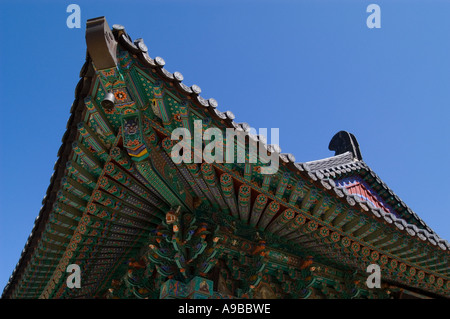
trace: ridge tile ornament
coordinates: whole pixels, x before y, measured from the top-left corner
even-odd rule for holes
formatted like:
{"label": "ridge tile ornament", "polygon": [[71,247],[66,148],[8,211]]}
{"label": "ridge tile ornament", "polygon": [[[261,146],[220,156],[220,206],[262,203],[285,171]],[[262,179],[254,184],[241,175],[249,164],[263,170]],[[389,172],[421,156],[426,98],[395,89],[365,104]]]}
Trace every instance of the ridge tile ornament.
{"label": "ridge tile ornament", "polygon": [[[76,95],[50,184],[38,217],[18,263],[3,292],[2,298],[167,298],[207,298],[211,299],[258,298],[421,298],[450,297],[450,244],[431,229],[364,163],[356,136],[345,131],[338,132],[330,141],[329,149],[336,152],[334,156],[304,163],[297,162],[291,153],[282,153],[279,145],[268,145],[263,135],[251,135],[249,123],[234,123],[234,113],[220,111],[214,98],[204,98],[198,85],[187,86],[180,72],[171,73],[164,69],[165,61],[160,57],[150,58],[151,51],[140,38],[133,42],[123,26],[116,24],[110,29],[104,17],[88,20],[86,31],[87,56],[76,91]],[[279,160],[278,170],[269,175],[261,172],[267,165],[259,155],[244,157],[242,161],[220,162],[177,162],[171,155],[176,141],[170,138],[174,129],[185,128],[194,136],[197,125],[206,130],[212,127],[223,133],[228,129],[237,130],[250,138],[242,141],[226,138],[222,143],[236,150],[249,150],[251,143],[256,143]],[[79,265],[82,281],[80,288],[69,289],[66,269],[70,265]],[[367,286],[369,264],[377,270],[377,286]],[[192,154],[206,146],[202,142],[190,148]]]}

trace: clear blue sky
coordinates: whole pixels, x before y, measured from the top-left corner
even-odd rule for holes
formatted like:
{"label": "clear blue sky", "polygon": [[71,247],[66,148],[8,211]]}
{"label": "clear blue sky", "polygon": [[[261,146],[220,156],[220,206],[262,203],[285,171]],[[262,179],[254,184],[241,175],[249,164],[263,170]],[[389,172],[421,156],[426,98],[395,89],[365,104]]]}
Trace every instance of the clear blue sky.
{"label": "clear blue sky", "polygon": [[[280,144],[282,151],[291,153],[301,162],[333,156],[327,147],[332,135],[341,130],[352,132],[358,139],[365,162],[441,237],[450,240],[450,211],[448,207],[450,166],[450,1],[316,1],[224,1],[54,1],[0,1],[0,106],[0,293],[13,270],[32,228],[48,186],[69,115],[80,70],[85,60],[85,23],[88,18],[106,16],[109,25],[123,24],[133,39],[143,37],[152,57],[159,56],[165,58],[167,70],[182,72],[187,85],[198,84],[202,89],[202,97],[217,99],[221,111],[232,110],[238,122],[247,122],[255,128],[280,128]],[[82,29],[70,29],[66,27],[67,7],[72,2],[81,6]],[[381,29],[368,29],[366,8],[372,2],[381,7]]]}

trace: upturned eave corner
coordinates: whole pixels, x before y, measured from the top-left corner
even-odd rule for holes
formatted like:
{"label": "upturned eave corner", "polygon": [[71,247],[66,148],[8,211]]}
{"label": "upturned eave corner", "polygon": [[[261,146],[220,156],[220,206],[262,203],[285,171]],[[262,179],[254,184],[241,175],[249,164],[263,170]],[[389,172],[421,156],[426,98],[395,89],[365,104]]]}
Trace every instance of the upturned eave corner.
{"label": "upturned eave corner", "polygon": [[94,65],[97,70],[103,70],[117,67],[117,42],[104,16],[99,18],[88,19],[86,25],[86,38],[87,50],[92,60]]}

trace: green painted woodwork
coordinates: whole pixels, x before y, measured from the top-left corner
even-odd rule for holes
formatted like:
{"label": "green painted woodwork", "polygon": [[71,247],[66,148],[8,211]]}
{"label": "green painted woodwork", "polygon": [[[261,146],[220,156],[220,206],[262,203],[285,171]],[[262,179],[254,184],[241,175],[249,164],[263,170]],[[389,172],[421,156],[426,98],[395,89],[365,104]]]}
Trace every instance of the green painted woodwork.
{"label": "green painted woodwork", "polygon": [[[84,100],[83,121],[76,125],[76,133],[55,200],[41,239],[20,281],[12,293],[13,298],[65,298],[83,296],[116,298],[388,298],[388,291],[394,293],[396,288],[385,284],[379,291],[365,287],[366,267],[371,263],[380,264],[383,279],[442,295],[450,294],[448,257],[416,238],[405,236],[357,207],[323,189],[304,174],[294,172],[283,164],[275,175],[262,175],[259,169],[263,164],[258,157],[253,164],[247,156],[244,163],[173,163],[170,156],[174,143],[169,137],[174,128],[183,127],[193,133],[195,120],[202,120],[201,129],[214,127],[225,131],[226,123],[213,116],[154,69],[147,68],[134,56],[119,46],[117,68],[97,71],[89,95]],[[67,289],[65,282],[65,267],[73,262],[82,265],[87,283],[78,291]],[[115,109],[106,110],[100,106],[106,92],[112,92],[116,99]],[[235,151],[249,148],[241,140],[225,140],[223,144],[232,143]],[[192,151],[200,151],[204,145],[192,145]]]}

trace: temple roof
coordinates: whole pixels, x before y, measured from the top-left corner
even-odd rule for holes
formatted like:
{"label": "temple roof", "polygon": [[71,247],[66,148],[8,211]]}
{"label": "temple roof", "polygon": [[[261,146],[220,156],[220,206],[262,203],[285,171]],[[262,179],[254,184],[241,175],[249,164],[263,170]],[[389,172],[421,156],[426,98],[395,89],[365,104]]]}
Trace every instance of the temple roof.
{"label": "temple roof", "polygon": [[[357,158],[352,151],[348,150],[335,156],[303,163],[304,170],[316,175],[319,179],[324,180],[333,181],[346,176],[355,175],[360,175],[367,176],[372,182],[377,191],[384,199],[392,201],[392,205],[398,213],[397,216],[380,208],[376,208],[368,201],[364,201],[359,197],[353,196],[355,200],[360,201],[372,208],[371,210],[374,215],[396,225],[401,231],[407,231],[409,235],[414,236],[417,234],[423,236],[433,244],[437,243],[442,249],[450,249],[450,245],[448,241],[439,237],[427,224],[390,189],[369,166],[369,165],[362,160]],[[341,188],[345,193],[345,188]],[[360,155],[359,147],[358,152]]]}
{"label": "temple roof", "polygon": [[[310,171],[314,173],[318,172],[322,173],[324,172],[333,171],[339,169],[345,169],[351,165],[347,164],[352,164],[352,167],[362,167],[364,164],[364,162],[355,160],[353,155],[350,151],[345,152],[345,153],[326,158],[307,162],[303,162],[303,167],[308,171]],[[355,166],[353,164],[357,165]]]}
{"label": "temple roof", "polygon": [[[338,193],[344,192],[345,196],[352,198],[357,202],[367,206],[376,217],[395,225],[398,230],[406,233],[411,236],[418,236],[426,238],[432,245],[437,245],[443,250],[450,250],[450,243],[446,240],[442,239],[415,214],[363,161],[358,142],[353,134],[344,131],[340,131],[334,135],[329,144],[329,149],[336,152],[335,156],[305,163],[295,162],[295,156],[290,153],[281,153],[280,145],[266,145],[268,151],[275,151],[280,154],[280,163],[289,166],[290,170],[306,171],[313,180],[320,180],[329,185]],[[141,37],[133,42],[130,36],[125,31],[125,27],[115,24],[112,31],[118,38],[119,43],[132,53],[140,55],[142,61],[145,66],[158,69],[161,74],[195,99],[215,117],[225,121],[230,127],[249,132],[251,125],[245,122],[239,123],[234,121],[235,116],[229,109],[223,112],[219,110],[217,101],[213,98],[206,99],[201,96],[202,90],[197,84],[188,86],[183,83],[184,77],[180,72],[172,73],[165,68],[165,60],[160,57],[151,58],[148,54],[148,49]],[[369,202],[362,201],[359,197],[348,194],[344,187],[337,187],[332,182],[333,171],[337,170],[341,173],[360,169],[365,170],[405,209],[426,229],[419,227],[415,224],[411,224],[402,218],[398,218],[392,214],[371,206]],[[265,137],[255,136],[250,133],[248,135],[258,141],[265,141]]]}
{"label": "temple roof", "polygon": [[[266,145],[269,151],[279,153],[280,162],[284,168],[308,177],[314,185],[331,194],[346,201],[349,205],[363,211],[370,212],[377,220],[398,232],[412,237],[416,237],[442,252],[448,253],[450,245],[447,241],[440,238],[393,192],[363,160],[356,139],[352,134],[339,132],[330,143],[330,149],[336,151],[336,155],[328,158],[303,163],[295,162],[295,157],[288,153],[282,153],[279,145]],[[75,90],[75,99],[70,110],[70,117],[67,124],[67,130],[62,139],[62,144],[58,152],[58,156],[46,195],[42,201],[43,205],[35,221],[34,226],[22,252],[20,259],[3,292],[3,297],[9,296],[11,289],[18,281],[25,270],[45,231],[50,214],[57,200],[57,195],[73,150],[73,143],[77,141],[78,125],[82,120],[85,109],[85,99],[89,94],[95,73],[92,63],[92,59],[102,60],[107,54],[98,57],[87,55],[85,63],[80,72],[80,80]],[[137,57],[142,65],[157,72],[157,74],[172,84],[206,111],[215,119],[222,121],[228,126],[243,131],[249,131],[250,125],[246,123],[238,123],[234,121],[235,117],[232,112],[219,110],[217,101],[213,98],[206,99],[200,95],[202,91],[198,85],[187,86],[183,83],[184,79],[183,75],[178,72],[171,73],[165,67],[165,60],[160,57],[151,58],[148,54],[148,48],[140,38],[133,41],[121,25],[113,25],[112,32],[119,45]],[[382,209],[374,207],[369,201],[364,201],[359,197],[348,193],[345,188],[336,184],[337,179],[352,174],[356,174],[370,179],[372,187],[385,199],[393,202],[396,206],[397,216]],[[263,137],[250,135],[254,139],[261,143],[265,144]],[[106,59],[105,66],[112,62]]]}

